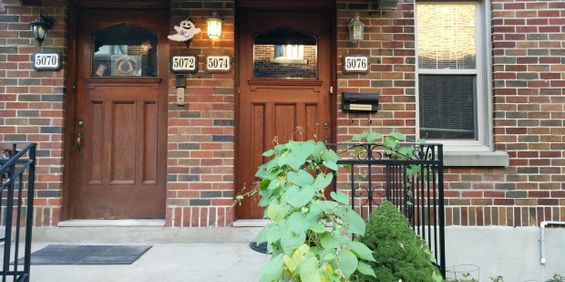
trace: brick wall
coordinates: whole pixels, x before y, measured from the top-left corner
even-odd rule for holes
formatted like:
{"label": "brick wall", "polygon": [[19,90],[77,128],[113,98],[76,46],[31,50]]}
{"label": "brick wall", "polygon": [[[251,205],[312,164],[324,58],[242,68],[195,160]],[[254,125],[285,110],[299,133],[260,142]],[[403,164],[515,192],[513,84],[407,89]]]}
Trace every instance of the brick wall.
{"label": "brick wall", "polygon": [[[445,171],[447,212],[446,217],[448,225],[498,225],[519,226],[536,225],[543,220],[565,220],[565,120],[565,35],[565,4],[561,1],[512,1],[492,0],[492,23],[494,122],[494,138],[496,150],[506,150],[511,158],[509,168],[449,168]],[[414,42],[413,0],[399,0],[397,11],[378,11],[375,1],[338,1],[338,63],[347,54],[371,54],[371,73],[363,75],[345,75],[338,69],[338,91],[367,92],[377,92],[381,94],[379,114],[346,114],[338,111],[338,141],[348,140],[352,135],[368,129],[384,133],[400,131],[413,137],[415,133]],[[366,25],[365,41],[358,44],[347,43],[347,23],[354,15],[357,11]]]}
{"label": "brick wall", "polygon": [[[396,131],[411,135],[415,135],[415,69],[413,1],[405,0],[400,0],[396,11],[379,11],[377,1],[350,1],[342,0],[337,2],[338,16],[337,25],[338,69],[338,106],[337,125],[338,141],[349,140],[352,135],[362,132],[368,129],[385,133]],[[376,92],[380,94],[380,101],[379,112],[368,115],[347,113],[341,111],[341,92]],[[356,54],[370,54],[371,69],[369,74],[344,74],[342,63],[344,55],[353,55]],[[348,24],[357,12],[360,16],[360,20],[365,24],[365,41],[356,44],[348,42]]]}
{"label": "brick wall", "polygon": [[[534,225],[545,219],[565,220],[565,5],[562,1],[538,0],[492,0],[494,142],[497,149],[508,151],[511,165],[506,168],[449,168],[446,172],[447,223],[453,225],[506,225],[515,226]],[[233,221],[234,127],[235,100],[234,93],[234,71],[223,74],[208,74],[203,69],[206,55],[234,55],[234,1],[176,0],[171,2],[171,27],[189,15],[202,31],[193,41],[189,50],[181,43],[171,43],[171,52],[190,53],[199,55],[200,71],[187,79],[186,106],[177,106],[173,75],[169,81],[167,217],[167,226],[227,226]],[[368,129],[385,133],[400,131],[413,137],[415,133],[414,0],[400,0],[396,11],[380,11],[375,0],[338,0],[337,5],[337,32],[338,92],[377,92],[381,94],[379,112],[369,115],[337,112],[338,141],[348,140],[352,135]],[[37,50],[28,25],[39,13],[40,7],[1,7],[0,15],[0,141],[26,141],[39,142],[36,203],[36,226],[56,225],[60,216],[62,183],[64,71],[39,73],[31,70],[31,54]],[[65,2],[53,0],[44,0],[43,12],[55,18],[56,24],[43,45],[65,50]],[[342,74],[341,60],[345,54],[370,54],[372,71],[368,74]],[[347,24],[357,11],[366,26],[365,42],[354,44],[347,42]],[[205,21],[216,9],[224,19],[223,39],[216,41],[207,40]],[[341,98],[338,93],[338,110]]]}
{"label": "brick wall", "polygon": [[[56,72],[37,72],[32,69],[31,62],[31,55],[40,49],[32,35],[29,23],[38,17],[41,7],[12,7],[0,6],[0,142],[25,141],[38,143],[36,178],[35,209],[35,226],[50,226],[58,223],[61,210],[62,178],[63,167],[62,163],[63,147],[64,87],[64,70]],[[49,31],[48,36],[43,45],[64,51],[66,45],[65,36],[66,29],[65,20],[66,11],[65,4],[58,1],[44,0],[43,13],[54,18],[55,26]]]}
{"label": "brick wall", "polygon": [[[509,1],[494,0],[492,4],[492,20],[494,99],[494,123],[495,141],[497,149],[509,151],[511,159],[509,168],[502,170],[478,170],[456,178],[454,170],[451,177],[458,181],[475,181],[464,189],[452,195],[470,198],[461,209],[461,225],[465,220],[463,215],[467,207],[468,224],[473,226],[473,206],[487,204],[485,208],[475,207],[474,211],[477,224],[493,224],[517,226],[534,225],[543,220],[565,220],[565,80],[565,1],[519,1],[515,0]],[[455,220],[455,209],[453,215]]]}
{"label": "brick wall", "polygon": [[[183,43],[171,43],[171,53],[180,52],[190,52],[199,56],[199,73],[188,76],[185,100],[186,106],[176,106],[176,92],[174,88],[174,79],[170,80],[168,124],[168,155],[167,212],[166,218],[167,226],[189,226],[193,227],[214,226],[229,226],[233,220],[233,204],[234,168],[234,115],[235,111],[234,80],[234,71],[223,74],[210,74],[205,71],[205,60],[207,55],[234,55],[234,1],[179,0],[171,2],[171,28],[189,15],[197,27],[203,31],[194,38],[188,51]],[[221,40],[211,41],[206,34],[206,22],[215,9],[224,20]]]}

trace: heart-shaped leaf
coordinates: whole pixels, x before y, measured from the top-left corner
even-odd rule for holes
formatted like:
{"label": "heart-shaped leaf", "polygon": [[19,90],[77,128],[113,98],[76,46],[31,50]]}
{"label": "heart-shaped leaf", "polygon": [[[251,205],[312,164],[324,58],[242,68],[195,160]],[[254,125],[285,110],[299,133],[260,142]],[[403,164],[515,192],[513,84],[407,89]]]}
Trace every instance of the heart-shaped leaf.
{"label": "heart-shaped leaf", "polygon": [[337,191],[337,192],[332,191],[330,194],[331,198],[338,202],[343,204],[345,205],[349,205],[349,197],[345,194],[341,192]]}
{"label": "heart-shaped leaf", "polygon": [[298,208],[304,206],[311,201],[316,191],[312,186],[307,185],[301,188],[297,186],[292,186],[284,192],[284,200],[293,207]]}
{"label": "heart-shaped leaf", "polygon": [[338,265],[339,267],[342,271],[346,278],[348,278],[354,273],[358,266],[358,260],[356,256],[350,251],[346,250],[341,252],[338,256]]}

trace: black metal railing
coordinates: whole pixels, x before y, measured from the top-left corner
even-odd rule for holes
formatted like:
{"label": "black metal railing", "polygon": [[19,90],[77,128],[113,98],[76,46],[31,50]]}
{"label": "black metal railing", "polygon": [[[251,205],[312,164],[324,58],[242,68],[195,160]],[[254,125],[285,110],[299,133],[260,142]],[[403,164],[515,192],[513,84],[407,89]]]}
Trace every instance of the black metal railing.
{"label": "black metal railing", "polygon": [[413,230],[426,241],[444,278],[446,269],[445,254],[445,237],[443,159],[443,148],[441,144],[402,144],[403,147],[411,148],[411,150],[402,150],[410,155],[389,152],[382,145],[374,144],[341,143],[329,145],[339,153],[340,174],[334,184],[334,190],[338,189],[350,193],[352,208],[367,219],[374,207],[386,199],[396,205],[409,221]]}
{"label": "black metal railing", "polygon": [[[0,217],[3,230],[0,241],[3,245],[3,253],[2,270],[0,274],[2,281],[29,281],[30,273],[31,246],[33,217],[33,202],[35,175],[36,155],[36,144],[20,143],[0,143],[0,188],[1,202]],[[23,247],[23,263],[20,262],[21,252],[21,247]],[[22,235],[24,242],[20,247]]]}

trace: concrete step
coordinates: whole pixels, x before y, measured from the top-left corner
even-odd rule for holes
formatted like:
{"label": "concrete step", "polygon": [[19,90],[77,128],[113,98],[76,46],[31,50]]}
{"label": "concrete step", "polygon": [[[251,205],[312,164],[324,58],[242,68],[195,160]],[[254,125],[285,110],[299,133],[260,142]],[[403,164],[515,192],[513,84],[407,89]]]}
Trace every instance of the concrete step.
{"label": "concrete step", "polygon": [[63,227],[33,227],[33,242],[45,242],[74,244],[99,243],[125,244],[140,243],[242,243],[254,241],[261,229],[260,227],[242,227],[204,228],[183,228],[152,226],[110,226],[106,225],[98,226],[67,226]]}

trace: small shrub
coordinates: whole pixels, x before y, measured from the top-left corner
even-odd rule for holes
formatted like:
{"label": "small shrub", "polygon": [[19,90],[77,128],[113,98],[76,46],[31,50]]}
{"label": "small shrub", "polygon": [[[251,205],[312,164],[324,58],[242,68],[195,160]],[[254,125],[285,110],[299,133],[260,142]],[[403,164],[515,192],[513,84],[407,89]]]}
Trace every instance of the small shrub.
{"label": "small shrub", "polygon": [[359,240],[373,251],[373,256],[377,261],[369,263],[375,272],[377,278],[360,275],[358,277],[358,281],[378,281],[389,282],[406,281],[415,282],[442,281],[441,275],[432,262],[432,257],[425,242],[414,233],[406,219],[391,202],[385,201],[377,208],[371,214],[365,235]]}

